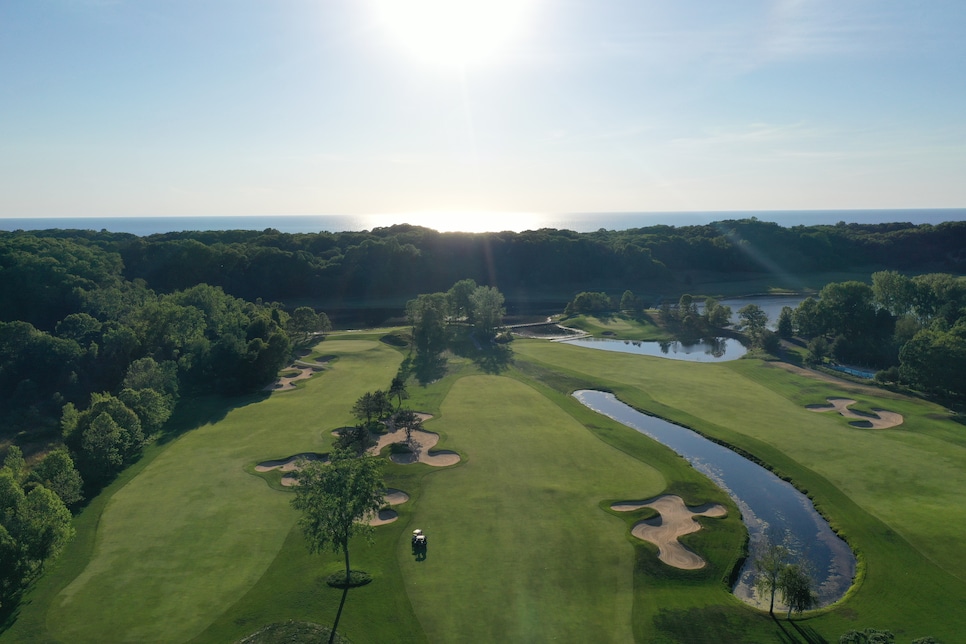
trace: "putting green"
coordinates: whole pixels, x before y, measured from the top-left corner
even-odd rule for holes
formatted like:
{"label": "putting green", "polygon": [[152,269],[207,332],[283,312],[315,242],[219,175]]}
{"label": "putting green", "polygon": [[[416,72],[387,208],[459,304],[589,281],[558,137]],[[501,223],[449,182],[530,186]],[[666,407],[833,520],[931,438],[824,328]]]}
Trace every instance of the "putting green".
{"label": "putting green", "polygon": [[460,466],[427,478],[410,525],[426,530],[431,544],[425,561],[415,561],[407,544],[399,546],[400,563],[413,607],[429,641],[632,641],[632,617],[634,554],[624,522],[602,511],[598,503],[607,498],[646,498],[662,491],[666,482],[656,470],[603,443],[539,392],[517,381],[492,375],[462,378],[452,387],[432,428],[447,435],[446,446],[459,449],[468,459]]}
{"label": "putting green", "polygon": [[137,641],[184,641],[201,632],[255,583],[275,558],[296,519],[287,494],[271,490],[262,479],[248,474],[245,469],[269,457],[308,451],[328,451],[332,429],[350,422],[348,402],[390,380],[398,364],[400,353],[378,342],[325,341],[325,352],[342,357],[328,371],[306,382],[299,390],[280,393],[234,410],[217,423],[203,426],[182,436],[109,501],[98,524],[95,551],[85,569],[56,597],[46,619],[51,635],[65,642]]}

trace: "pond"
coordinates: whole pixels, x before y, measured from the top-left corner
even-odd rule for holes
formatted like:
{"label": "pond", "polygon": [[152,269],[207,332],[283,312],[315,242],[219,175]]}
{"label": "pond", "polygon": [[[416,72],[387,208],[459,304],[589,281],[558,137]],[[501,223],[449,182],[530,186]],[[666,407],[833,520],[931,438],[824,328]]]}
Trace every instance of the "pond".
{"label": "pond", "polygon": [[[829,605],[842,597],[851,585],[855,572],[856,560],[848,545],[834,533],[806,496],[768,470],[725,447],[709,440],[689,429],[640,412],[620,401],[611,393],[582,389],[572,394],[584,405],[644,434],[665,445],[686,459],[694,468],[707,476],[732,498],[741,511],[742,519],[748,530],[752,549],[764,540],[766,534],[784,536],[797,555],[807,560],[811,569],[820,606]],[[755,598],[753,557],[745,562],[733,593],[748,604],[762,606]]]}
{"label": "pond", "polygon": [[595,349],[697,362],[718,362],[738,359],[748,351],[738,340],[725,338],[713,338],[701,340],[693,344],[686,344],[679,341],[630,341],[602,338],[585,337],[571,340],[560,340],[564,343]]}

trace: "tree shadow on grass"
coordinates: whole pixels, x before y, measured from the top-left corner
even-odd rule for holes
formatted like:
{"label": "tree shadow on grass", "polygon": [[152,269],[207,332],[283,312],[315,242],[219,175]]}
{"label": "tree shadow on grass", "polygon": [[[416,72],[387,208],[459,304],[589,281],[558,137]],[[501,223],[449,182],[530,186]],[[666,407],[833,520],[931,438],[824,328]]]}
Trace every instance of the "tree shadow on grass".
{"label": "tree shadow on grass", "polygon": [[513,351],[508,345],[492,344],[481,349],[473,358],[474,363],[484,372],[490,374],[498,374],[508,369],[512,361]]}
{"label": "tree shadow on grass", "polygon": [[426,385],[440,379],[445,375],[446,369],[446,360],[440,352],[436,354],[417,354],[412,363],[412,368],[413,372],[420,384]]}
{"label": "tree shadow on grass", "polygon": [[182,398],[158,439],[157,443],[162,445],[170,442],[188,432],[208,424],[212,424],[225,418],[233,410],[263,401],[270,396],[270,392],[259,392],[248,395],[227,397],[215,395],[208,395],[186,398]]}
{"label": "tree shadow on grass", "polygon": [[[786,642],[790,644],[828,644],[828,640],[819,634],[810,626],[800,626],[797,622],[789,620],[779,620],[777,616],[772,616],[773,620],[780,630],[778,635],[781,642]],[[792,627],[790,630],[788,624]]]}

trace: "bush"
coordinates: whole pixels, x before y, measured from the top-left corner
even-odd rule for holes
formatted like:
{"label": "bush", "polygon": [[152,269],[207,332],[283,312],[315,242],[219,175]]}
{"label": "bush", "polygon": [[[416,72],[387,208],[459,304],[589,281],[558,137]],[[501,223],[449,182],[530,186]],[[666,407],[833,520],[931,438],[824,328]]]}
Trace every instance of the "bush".
{"label": "bush", "polygon": [[358,570],[351,570],[349,574],[348,584],[346,581],[346,576],[344,570],[330,575],[326,579],[326,584],[335,588],[351,588],[363,586],[371,582],[372,578],[371,574],[367,572]]}

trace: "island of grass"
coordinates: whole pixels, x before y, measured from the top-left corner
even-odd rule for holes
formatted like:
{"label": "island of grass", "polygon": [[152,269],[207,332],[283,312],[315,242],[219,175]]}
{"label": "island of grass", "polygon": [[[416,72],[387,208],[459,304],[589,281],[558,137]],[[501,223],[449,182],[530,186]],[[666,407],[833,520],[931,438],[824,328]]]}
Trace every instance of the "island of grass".
{"label": "island of grass", "polygon": [[[432,427],[441,444],[465,457],[448,468],[385,461],[386,484],[409,495],[410,501],[392,506],[398,519],[375,528],[375,544],[352,543],[354,566],[370,572],[372,583],[352,589],[338,630],[353,642],[402,641],[786,641],[799,631],[830,642],[852,628],[887,627],[905,640],[928,634],[949,642],[966,630],[966,617],[958,608],[966,598],[966,552],[959,537],[966,528],[966,511],[956,496],[966,485],[966,442],[959,427],[936,405],[845,382],[815,379],[754,358],[719,364],[695,364],[588,350],[544,341],[514,341],[514,362],[498,373],[486,373],[469,358],[449,356],[445,375],[431,384],[410,386],[410,406],[433,414]],[[348,401],[388,383],[406,354],[380,340],[386,329],[368,333],[335,334],[324,343],[326,353],[339,358],[291,391],[237,401],[203,399],[183,411],[186,432],[170,443],[155,446],[78,516],[76,537],[54,569],[36,585],[0,641],[104,642],[105,632],[122,641],[237,641],[272,623],[331,624],[343,593],[323,582],[343,565],[338,555],[309,555],[289,502],[291,492],[266,486],[251,469],[268,458],[331,450],[332,430],[352,423]],[[794,629],[741,602],[730,593],[728,581],[743,552],[745,532],[736,507],[725,494],[663,446],[583,407],[568,394],[585,387],[609,389],[626,402],[754,454],[807,492],[859,555],[859,572],[853,589],[840,603],[805,615]],[[688,571],[662,563],[653,547],[631,534],[635,519],[608,511],[617,499],[654,499],[672,494],[694,509],[710,502],[727,509],[727,515],[702,521],[702,529],[680,539],[707,564]],[[902,432],[842,432],[842,418],[807,410],[815,401],[845,396],[863,401],[863,409],[887,409],[904,417]],[[423,561],[414,559],[408,540],[413,526],[430,531],[434,540]]]}

